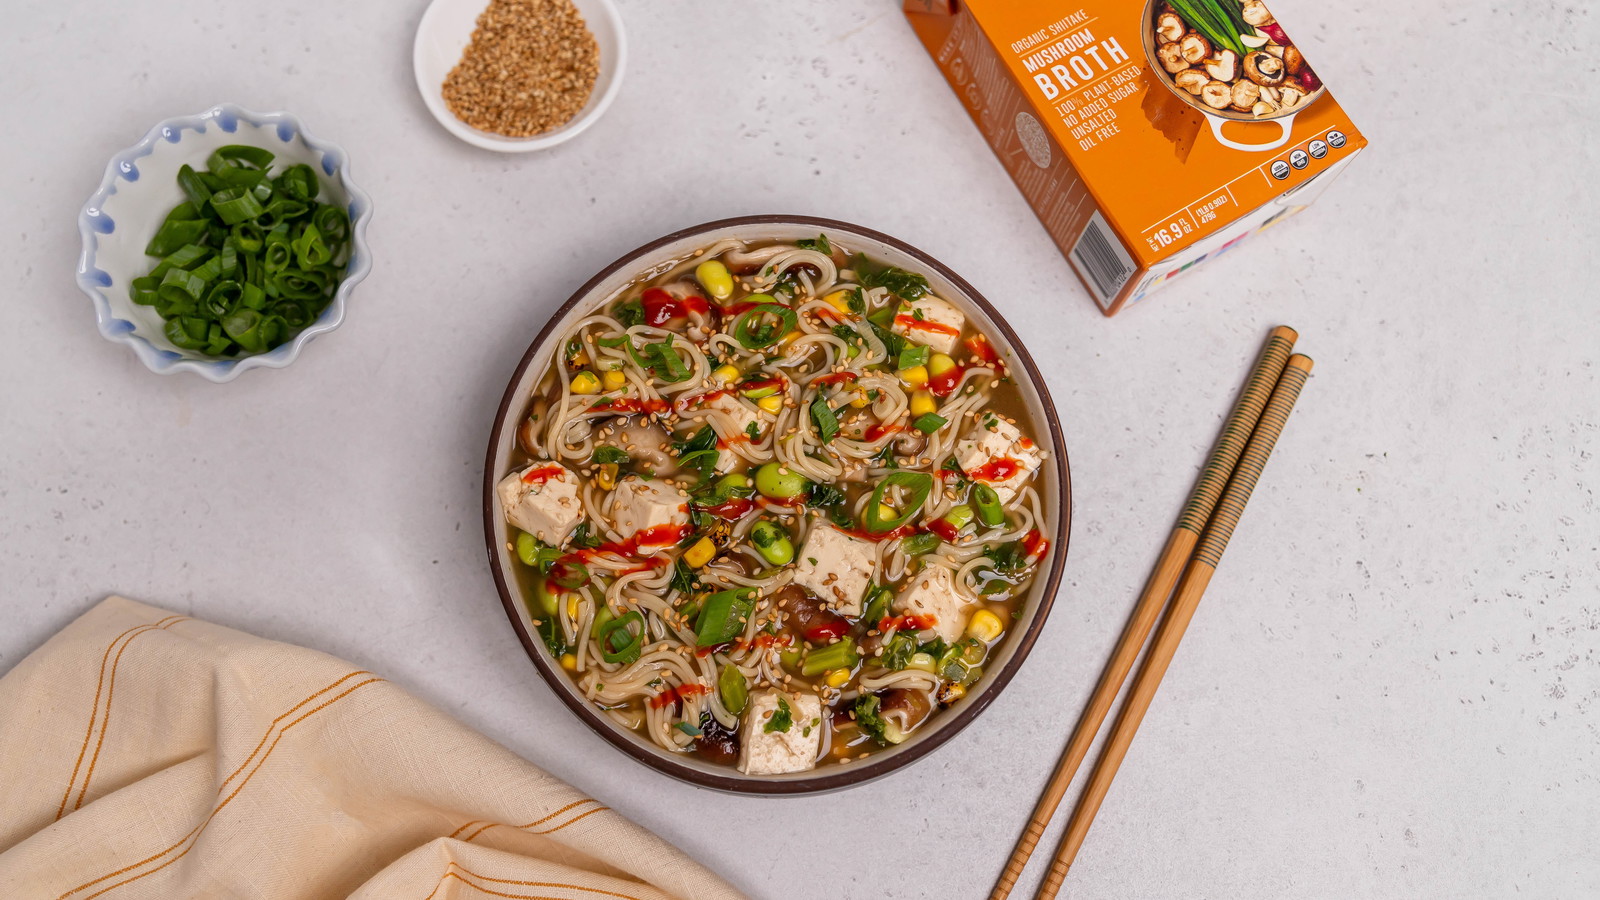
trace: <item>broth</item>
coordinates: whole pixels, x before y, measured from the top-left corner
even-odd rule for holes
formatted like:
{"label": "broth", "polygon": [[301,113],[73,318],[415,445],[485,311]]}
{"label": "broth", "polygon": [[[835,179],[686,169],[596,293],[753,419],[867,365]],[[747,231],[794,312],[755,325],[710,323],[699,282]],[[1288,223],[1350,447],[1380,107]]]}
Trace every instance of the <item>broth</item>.
{"label": "broth", "polygon": [[587,699],[615,721],[668,750],[694,754],[752,775],[777,775],[844,763],[901,742],[963,699],[1020,614],[1020,601],[1049,547],[1034,476],[1047,461],[1003,358],[957,307],[934,295],[923,276],[872,261],[820,236],[794,243],[721,241],[646,273],[563,333],[519,420],[514,464],[496,491],[512,537],[519,585],[541,640]]}

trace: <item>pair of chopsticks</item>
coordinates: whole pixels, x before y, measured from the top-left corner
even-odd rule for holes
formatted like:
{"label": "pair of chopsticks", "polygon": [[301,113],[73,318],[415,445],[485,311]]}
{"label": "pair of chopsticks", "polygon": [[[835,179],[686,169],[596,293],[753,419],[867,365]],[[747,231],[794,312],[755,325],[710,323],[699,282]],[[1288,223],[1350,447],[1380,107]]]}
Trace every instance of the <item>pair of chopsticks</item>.
{"label": "pair of chopsticks", "polygon": [[1166,671],[1313,365],[1311,358],[1291,352],[1298,335],[1293,329],[1280,325],[1270,335],[1177,522],[1055,770],[989,899],[1004,900],[1010,893],[1081,764],[1164,606],[1167,611],[1072,815],[1051,868],[1037,896],[1049,900],[1057,894]]}

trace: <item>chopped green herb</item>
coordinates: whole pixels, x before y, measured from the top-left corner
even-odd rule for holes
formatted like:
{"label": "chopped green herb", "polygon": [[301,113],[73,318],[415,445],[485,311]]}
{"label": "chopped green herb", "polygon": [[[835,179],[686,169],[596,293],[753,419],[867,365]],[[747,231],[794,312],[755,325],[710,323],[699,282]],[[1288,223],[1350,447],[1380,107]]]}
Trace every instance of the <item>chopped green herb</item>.
{"label": "chopped green herb", "polygon": [[926,277],[892,266],[878,267],[863,254],[857,254],[851,261],[851,268],[855,270],[861,284],[866,288],[884,287],[894,294],[906,300],[916,300],[928,293],[930,289]]}
{"label": "chopped green herb", "polygon": [[629,455],[618,447],[603,445],[595,448],[592,457],[592,461],[597,464],[626,464],[630,459]]}
{"label": "chopped green herb", "polygon": [[829,406],[825,398],[818,396],[810,408],[811,417],[817,426],[820,442],[825,444],[832,440],[839,432],[839,423],[833,411]]}
{"label": "chopped green herb", "polygon": [[787,733],[793,725],[791,708],[783,696],[779,696],[777,709],[773,712],[763,728],[763,732],[767,733],[780,732]]}
{"label": "chopped green herb", "polygon": [[642,301],[636,298],[622,302],[616,308],[613,314],[620,324],[627,328],[643,324],[645,317]]}
{"label": "chopped green herb", "polygon": [[829,242],[825,234],[819,234],[815,240],[807,239],[803,239],[796,241],[796,246],[801,249],[814,250],[826,255],[831,255],[833,251]]}
{"label": "chopped green herb", "polygon": [[674,727],[687,735],[694,737],[699,737],[703,736],[703,732],[700,728],[685,721],[680,721],[675,723]]}

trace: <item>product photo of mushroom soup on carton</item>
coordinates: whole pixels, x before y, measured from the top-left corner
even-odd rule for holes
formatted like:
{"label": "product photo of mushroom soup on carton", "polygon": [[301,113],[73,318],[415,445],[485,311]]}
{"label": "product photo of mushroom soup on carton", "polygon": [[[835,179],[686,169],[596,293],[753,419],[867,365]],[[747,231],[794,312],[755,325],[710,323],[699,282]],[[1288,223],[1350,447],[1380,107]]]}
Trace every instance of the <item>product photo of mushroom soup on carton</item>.
{"label": "product photo of mushroom soup on carton", "polygon": [[1249,237],[1306,208],[1367,144],[1268,6],[1259,0],[970,0],[907,0],[904,8],[913,28],[1103,314],[1113,316],[1199,263],[1227,252]]}

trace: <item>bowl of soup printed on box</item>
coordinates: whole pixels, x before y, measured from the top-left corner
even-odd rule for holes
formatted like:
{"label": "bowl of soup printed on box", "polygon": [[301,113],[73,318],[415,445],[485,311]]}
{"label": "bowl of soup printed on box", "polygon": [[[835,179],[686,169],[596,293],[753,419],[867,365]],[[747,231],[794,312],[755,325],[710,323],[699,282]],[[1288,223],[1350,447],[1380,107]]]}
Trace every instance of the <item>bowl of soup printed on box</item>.
{"label": "bowl of soup printed on box", "polygon": [[492,429],[484,482],[484,524],[490,564],[506,614],[543,678],[569,708],[612,745],[661,772],[702,786],[752,794],[797,794],[837,789],[880,777],[928,754],[977,718],[1022,665],[1045,620],[1062,575],[1071,515],[1067,455],[1049,392],[1022,343],[995,308],[955,272],[903,241],[841,221],[792,216],[750,216],[677,231],[623,256],[580,288],[540,329],[511,377]]}
{"label": "bowl of soup printed on box", "polygon": [[[1219,143],[1236,150],[1264,152],[1276,149],[1289,140],[1295,116],[1326,94],[1324,85],[1262,0],[1177,0],[1148,0],[1143,10],[1142,40],[1153,73],[1167,90],[1204,115]],[[1273,122],[1281,132],[1276,140],[1265,143],[1244,143],[1224,137],[1223,126],[1229,122]]]}
{"label": "bowl of soup printed on box", "polygon": [[[227,382],[251,368],[281,368],[294,361],[309,342],[342,324],[349,295],[370,270],[371,258],[364,238],[373,207],[370,198],[350,178],[348,156],[339,146],[310,135],[294,116],[285,112],[256,113],[231,104],[222,104],[195,115],[166,119],[150,130],[140,142],[115,155],[108,164],[101,184],[78,216],[82,247],[77,273],[78,284],[93,303],[100,332],[107,340],[127,345],[145,366],[158,373],[191,372],[215,382]],[[150,303],[135,302],[135,283],[163,266],[199,269],[231,243],[219,224],[213,235],[196,239],[206,246],[192,260],[175,263],[146,253],[172,211],[189,198],[177,179],[184,166],[204,172],[219,151],[230,155],[239,146],[271,154],[266,175],[275,177],[298,165],[315,197],[299,205],[308,209],[334,208],[323,221],[330,233],[326,243],[336,253],[321,266],[326,284],[304,292],[305,300],[283,301],[279,311],[289,312],[287,323],[270,322],[273,332],[253,353],[234,344],[222,355],[176,345],[166,332],[168,320]],[[299,265],[292,252],[283,266],[269,274],[248,270],[230,249],[230,268],[196,281],[196,303],[212,302],[220,306],[212,320],[222,320],[232,308],[241,308],[239,284],[257,282],[245,300],[272,318],[279,288],[269,283]],[[306,231],[297,221],[295,235]]]}

